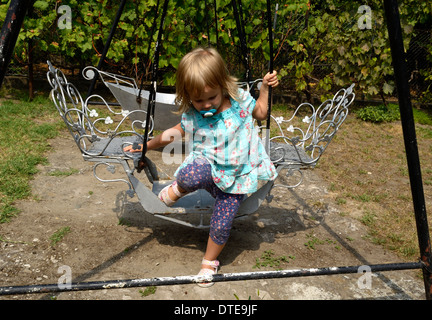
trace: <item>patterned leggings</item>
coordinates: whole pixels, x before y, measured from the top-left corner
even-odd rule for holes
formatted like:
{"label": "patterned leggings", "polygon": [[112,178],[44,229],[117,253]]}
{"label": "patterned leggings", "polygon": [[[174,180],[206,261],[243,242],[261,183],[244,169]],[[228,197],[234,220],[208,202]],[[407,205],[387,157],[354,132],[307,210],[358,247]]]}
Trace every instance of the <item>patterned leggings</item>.
{"label": "patterned leggings", "polygon": [[180,187],[188,192],[192,192],[200,189],[204,189],[212,195],[215,199],[214,209],[210,223],[210,237],[216,244],[221,245],[226,243],[228,239],[234,218],[239,208],[244,195],[240,194],[232,194],[226,193],[220,190],[213,181],[211,173],[211,166],[206,160],[198,159],[186,166],[179,171],[177,175],[177,182]]}

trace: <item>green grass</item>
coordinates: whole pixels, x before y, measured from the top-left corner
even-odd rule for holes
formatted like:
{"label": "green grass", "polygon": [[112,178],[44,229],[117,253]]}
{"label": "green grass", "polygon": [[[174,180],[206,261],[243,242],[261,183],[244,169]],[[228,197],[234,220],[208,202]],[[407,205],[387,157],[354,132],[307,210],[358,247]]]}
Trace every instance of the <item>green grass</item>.
{"label": "green grass", "polygon": [[[368,237],[372,242],[383,246],[399,254],[403,259],[412,260],[418,252],[418,245],[405,146],[402,127],[400,121],[381,122],[360,120],[357,111],[350,114],[317,166],[318,174],[331,185],[331,190],[335,195],[335,204],[344,212],[362,222],[368,228]],[[430,199],[432,182],[431,156],[432,150],[432,118],[429,111],[413,109],[414,119],[416,123],[417,143],[421,165],[426,202]]]}
{"label": "green grass", "polygon": [[[69,176],[78,173],[79,171],[78,169],[70,168],[72,169],[62,170],[56,170],[54,171],[49,173],[48,175],[51,176],[59,177],[64,176]],[[90,194],[91,196],[91,193]]]}
{"label": "green grass", "polygon": [[69,226],[65,226],[67,227],[63,227],[58,230],[50,237],[51,245],[52,246],[54,247],[58,242],[62,241],[62,240],[71,230]]}
{"label": "green grass", "polygon": [[142,297],[146,297],[148,296],[156,293],[157,287],[155,286],[148,286],[150,287],[146,287],[143,291],[143,289],[140,289],[139,292],[140,293]]}
{"label": "green grass", "polygon": [[399,106],[395,104],[390,104],[386,107],[385,105],[373,106],[369,106],[359,109],[356,113],[359,118],[365,121],[374,122],[378,123],[381,122],[390,122],[400,120]]}
{"label": "green grass", "polygon": [[30,103],[27,99],[15,100],[8,99],[0,102],[0,214],[0,223],[7,222],[18,213],[18,210],[13,206],[14,202],[21,199],[25,199],[31,196],[31,189],[29,183],[34,175],[37,171],[37,164],[46,164],[46,159],[45,154],[49,148],[48,140],[57,136],[61,127],[61,123],[52,102],[43,97],[37,97]]}
{"label": "green grass", "polygon": [[279,269],[282,263],[289,263],[290,260],[294,260],[296,258],[290,254],[287,258],[287,256],[283,256],[275,257],[275,254],[273,250],[266,250],[261,256],[260,258],[256,258],[256,264],[252,268],[270,267],[274,268]]}
{"label": "green grass", "polygon": [[[365,121],[373,122],[377,123],[384,122],[390,122],[397,121],[401,119],[398,104],[388,104],[388,106],[383,105],[373,106],[368,106],[361,108],[355,112],[357,117]],[[413,108],[413,115],[415,122],[420,124],[427,125],[432,125],[432,119],[430,115],[425,111]]]}

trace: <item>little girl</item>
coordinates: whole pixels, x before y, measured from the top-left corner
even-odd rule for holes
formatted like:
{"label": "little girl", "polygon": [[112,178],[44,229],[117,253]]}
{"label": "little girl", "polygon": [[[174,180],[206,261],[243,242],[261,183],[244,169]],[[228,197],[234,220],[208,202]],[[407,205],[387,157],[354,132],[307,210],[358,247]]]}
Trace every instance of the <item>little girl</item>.
{"label": "little girl", "polygon": [[[206,250],[199,275],[216,274],[219,264],[217,259],[228,239],[233,221],[245,194],[257,191],[258,180],[274,180],[277,175],[275,168],[268,157],[253,125],[253,118],[264,121],[267,117],[268,88],[278,86],[277,72],[267,73],[263,80],[258,100],[254,100],[248,92],[240,89],[236,79],[229,75],[226,65],[217,51],[211,48],[204,49],[198,48],[184,56],[179,65],[176,76],[176,102],[182,115],[180,123],[147,142],[147,150],[156,149],[167,145],[180,135],[190,138],[190,152],[175,174],[176,180],[159,193],[159,198],[168,206],[173,205],[180,197],[199,189],[206,189],[215,199],[214,209],[211,219],[209,236]],[[199,286],[209,286],[214,283],[200,283]],[[141,151],[133,150],[129,146],[124,151]]]}

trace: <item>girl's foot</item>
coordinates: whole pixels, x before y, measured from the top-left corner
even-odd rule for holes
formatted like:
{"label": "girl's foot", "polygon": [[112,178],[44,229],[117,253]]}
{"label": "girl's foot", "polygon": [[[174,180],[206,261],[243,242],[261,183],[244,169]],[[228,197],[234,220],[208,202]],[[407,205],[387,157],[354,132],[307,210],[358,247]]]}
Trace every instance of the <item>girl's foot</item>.
{"label": "girl's foot", "polygon": [[167,206],[171,206],[180,198],[189,193],[184,191],[184,192],[180,191],[176,180],[171,185],[167,186],[161,190],[158,196],[160,200],[166,204]]}
{"label": "girl's foot", "polygon": [[[202,268],[198,274],[198,276],[207,277],[216,274],[219,266],[219,262],[220,261],[216,260],[211,261],[204,259],[202,261]],[[206,288],[211,286],[215,284],[212,282],[199,282],[201,283],[197,283],[198,286]]]}

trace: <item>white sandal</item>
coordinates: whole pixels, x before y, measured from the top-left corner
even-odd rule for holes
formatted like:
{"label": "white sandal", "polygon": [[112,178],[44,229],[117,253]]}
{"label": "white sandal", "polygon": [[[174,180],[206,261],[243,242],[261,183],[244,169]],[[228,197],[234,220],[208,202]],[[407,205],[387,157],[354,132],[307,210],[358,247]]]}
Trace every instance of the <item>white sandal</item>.
{"label": "white sandal", "polygon": [[[183,193],[178,190],[178,186],[177,181],[174,181],[172,184],[165,187],[161,190],[158,196],[160,200],[170,207],[171,206],[179,199],[189,193],[187,192],[183,192]],[[172,200],[169,195],[168,191],[171,186],[174,193],[178,198],[177,200]]]}
{"label": "white sandal", "polygon": [[[206,268],[202,268],[198,274],[198,276],[200,276],[204,278],[204,280],[215,274],[217,274],[217,272],[219,265],[219,261],[217,260],[210,261],[205,259],[203,259],[201,264],[206,265],[212,267],[213,269]],[[214,282],[198,282],[197,285],[201,287],[206,288],[211,286],[214,285]]]}

